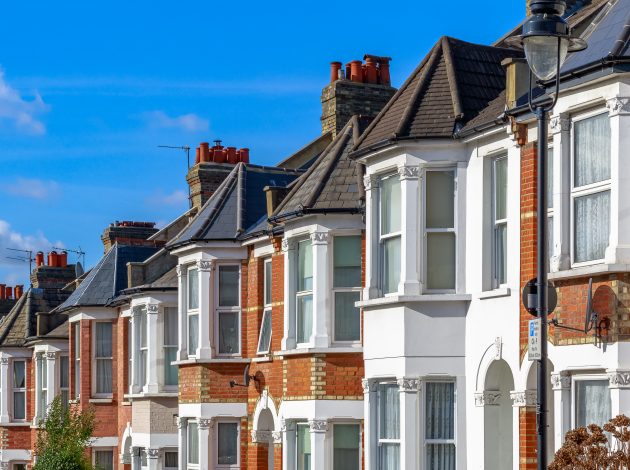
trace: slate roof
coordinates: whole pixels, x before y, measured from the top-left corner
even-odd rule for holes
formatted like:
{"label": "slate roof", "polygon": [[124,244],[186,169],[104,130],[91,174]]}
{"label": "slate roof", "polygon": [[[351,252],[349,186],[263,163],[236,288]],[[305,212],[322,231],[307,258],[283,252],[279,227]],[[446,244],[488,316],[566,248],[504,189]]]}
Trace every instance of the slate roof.
{"label": "slate roof", "polygon": [[503,91],[505,84],[505,73],[500,61],[508,57],[520,57],[522,53],[514,50],[474,44],[448,37],[442,37],[436,44],[373,122],[359,140],[355,150],[359,153],[400,140],[430,138],[452,138],[454,133],[471,120]]}
{"label": "slate roof", "polygon": [[262,216],[266,214],[266,198],[262,188],[269,186],[287,186],[302,173],[302,171],[275,167],[267,167],[242,163],[238,163],[184,230],[166,245],[167,250],[198,241],[221,240],[235,240],[252,226],[259,223]]}
{"label": "slate roof", "polygon": [[290,216],[299,215],[309,212],[325,212],[329,210],[355,212],[362,208],[362,170],[361,166],[349,158],[349,154],[362,133],[369,123],[368,119],[354,116],[322,153],[305,174],[298,179],[288,194],[270,217],[270,221],[277,221]]}
{"label": "slate roof", "polygon": [[155,247],[145,246],[128,246],[115,243],[90,272],[83,281],[64,303],[56,310],[60,312],[83,306],[105,306],[123,290],[127,287],[127,262],[142,262],[159,250]]}

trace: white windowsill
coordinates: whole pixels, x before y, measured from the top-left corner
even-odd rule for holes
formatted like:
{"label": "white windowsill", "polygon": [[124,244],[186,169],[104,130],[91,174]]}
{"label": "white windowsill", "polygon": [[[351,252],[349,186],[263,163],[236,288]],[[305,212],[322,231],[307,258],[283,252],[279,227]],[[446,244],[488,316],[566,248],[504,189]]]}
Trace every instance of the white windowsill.
{"label": "white windowsill", "polygon": [[113,398],[111,397],[107,398],[91,398],[89,399],[89,403],[100,404],[109,404],[113,402]]}
{"label": "white windowsill", "polygon": [[1,423],[0,421],[0,427],[31,427],[33,424],[29,421],[21,421],[17,422],[7,422]]}
{"label": "white windowsill", "polygon": [[174,391],[172,392],[167,392],[147,393],[143,393],[125,394],[124,399],[148,398],[178,398],[178,392]]}
{"label": "white windowsill", "polygon": [[305,348],[298,348],[289,350],[285,350],[277,351],[275,355],[282,356],[300,355],[307,354],[320,354],[325,353],[329,354],[344,353],[363,353],[363,347],[340,347],[318,348],[311,348],[307,347]]}
{"label": "white windowsill", "polygon": [[434,294],[412,295],[403,295],[395,294],[390,296],[366,300],[360,301],[354,304],[360,308],[365,308],[390,305],[400,303],[423,302],[464,302],[472,300],[472,294]]}
{"label": "white windowsill", "polygon": [[234,357],[232,358],[216,358],[204,359],[190,358],[185,360],[175,361],[170,362],[173,365],[187,365],[194,364],[217,363],[251,363],[251,358]]}
{"label": "white windowsill", "polygon": [[478,299],[482,300],[494,298],[506,297],[511,295],[511,289],[507,287],[499,288],[487,291],[482,292],[477,295]]}
{"label": "white windowsill", "polygon": [[272,362],[274,356],[270,353],[266,354],[262,354],[259,356],[251,359],[251,362],[257,363]]}
{"label": "white windowsill", "polygon": [[587,266],[577,267],[567,270],[548,273],[548,280],[559,280],[606,274],[624,272],[630,272],[630,265],[626,264],[599,264]]}

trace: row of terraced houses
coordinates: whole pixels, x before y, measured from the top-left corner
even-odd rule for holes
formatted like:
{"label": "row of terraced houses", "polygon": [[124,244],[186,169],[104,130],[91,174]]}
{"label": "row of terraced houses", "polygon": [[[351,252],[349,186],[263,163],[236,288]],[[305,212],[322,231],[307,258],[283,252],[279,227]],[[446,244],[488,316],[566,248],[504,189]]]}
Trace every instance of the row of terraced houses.
{"label": "row of terraced houses", "polygon": [[[0,291],[0,469],[26,470],[37,457],[33,450],[39,424],[55,395],[75,408],[96,410],[96,428],[89,452],[94,463],[103,470],[175,470],[264,469],[287,470],[495,470],[536,468],[535,413],[535,363],[527,359],[527,313],[521,305],[521,289],[536,273],[536,121],[527,106],[528,68],[520,53],[504,47],[504,37],[492,45],[478,45],[443,36],[397,90],[390,85],[389,57],[366,55],[363,61],[332,62],[330,82],[322,91],[322,134],[274,167],[256,165],[257,151],[201,143],[186,177],[190,190],[191,208],[163,228],[137,221],[114,222],[102,232],[104,256],[84,275],[60,253],[39,254],[28,290]],[[630,0],[569,0],[565,16],[590,47],[569,57],[562,69],[560,92],[549,129],[549,271],[559,296],[553,317],[563,326],[583,328],[590,278],[598,327],[588,334],[551,326],[549,340],[549,454],[551,459],[569,429],[630,412],[630,192],[630,124],[630,55],[628,51]]]}

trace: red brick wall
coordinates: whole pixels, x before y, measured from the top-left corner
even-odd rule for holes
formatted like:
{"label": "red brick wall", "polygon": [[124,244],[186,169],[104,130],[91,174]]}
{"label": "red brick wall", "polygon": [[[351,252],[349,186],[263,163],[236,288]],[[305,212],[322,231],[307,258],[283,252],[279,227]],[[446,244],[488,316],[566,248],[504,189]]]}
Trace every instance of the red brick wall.
{"label": "red brick wall", "polygon": [[519,453],[520,457],[519,462],[519,468],[522,470],[537,470],[537,460],[536,456],[537,452],[536,415],[535,410],[531,408],[521,407],[519,410],[519,429],[520,433],[519,446]]}

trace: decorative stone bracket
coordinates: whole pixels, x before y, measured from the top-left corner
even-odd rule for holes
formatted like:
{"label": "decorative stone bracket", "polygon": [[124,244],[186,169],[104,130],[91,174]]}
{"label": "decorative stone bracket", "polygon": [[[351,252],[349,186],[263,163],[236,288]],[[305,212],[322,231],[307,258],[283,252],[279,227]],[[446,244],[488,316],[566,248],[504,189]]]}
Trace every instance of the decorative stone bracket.
{"label": "decorative stone bracket", "polygon": [[477,407],[492,406],[497,406],[500,404],[499,402],[502,396],[501,392],[497,391],[485,391],[481,392],[475,393],[475,404]]}
{"label": "decorative stone bracket", "polygon": [[510,397],[513,401],[513,407],[536,407],[537,392],[534,390],[527,390],[525,391],[514,391],[510,392]]}

